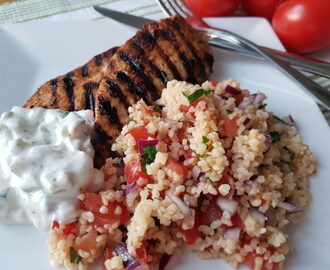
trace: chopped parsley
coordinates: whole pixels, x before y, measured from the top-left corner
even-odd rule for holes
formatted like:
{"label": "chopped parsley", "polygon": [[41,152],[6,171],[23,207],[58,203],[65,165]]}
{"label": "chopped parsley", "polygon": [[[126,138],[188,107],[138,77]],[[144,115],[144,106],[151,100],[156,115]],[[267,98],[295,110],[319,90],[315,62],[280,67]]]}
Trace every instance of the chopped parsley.
{"label": "chopped parsley", "polygon": [[133,121],[136,125],[137,121],[138,120],[131,120],[132,123]]}
{"label": "chopped parsley", "polygon": [[142,157],[142,161],[144,165],[148,164],[148,165],[152,163],[155,159],[157,152],[156,147],[154,146],[142,146],[144,153],[141,157]]}
{"label": "chopped parsley", "polygon": [[205,137],[207,136],[202,136],[202,141],[205,145],[206,144],[209,142],[209,138]]}
{"label": "chopped parsley", "polygon": [[230,114],[234,112],[231,110],[226,110],[228,114]]}
{"label": "chopped parsley", "polygon": [[77,265],[80,261],[81,263],[82,258],[73,247],[70,247],[70,251],[69,249],[70,255],[70,262],[72,263],[76,263]]}
{"label": "chopped parsley", "polygon": [[263,109],[268,105],[265,103],[261,105],[257,108],[259,109]]}
{"label": "chopped parsley", "polygon": [[270,133],[269,131],[269,134],[272,138],[272,143],[275,143],[281,140],[281,136],[279,132],[275,131],[271,131]]}
{"label": "chopped parsley", "polygon": [[270,243],[268,243],[268,247],[269,246],[273,248],[276,248],[276,246]]}
{"label": "chopped parsley", "polygon": [[205,158],[209,156],[209,154],[202,155],[197,153],[197,152],[193,150],[193,153],[199,158]]}
{"label": "chopped parsley", "polygon": [[153,189],[149,187],[147,187],[147,190],[150,192],[152,192]]}
{"label": "chopped parsley", "polygon": [[157,104],[156,103],[153,107],[153,111],[160,113],[161,113],[161,109],[159,105]]}
{"label": "chopped parsley", "polygon": [[291,163],[295,158],[295,153],[291,152],[289,156],[290,160]]}
{"label": "chopped parsley", "polygon": [[192,104],[202,96],[204,95],[206,96],[212,92],[212,89],[208,88],[206,89],[199,89],[195,91],[195,92],[190,95],[188,95],[183,92],[182,92],[184,96],[186,96],[190,104]]}
{"label": "chopped parsley", "polygon": [[103,251],[103,256],[106,257],[107,255],[107,248],[104,248]]}
{"label": "chopped parsley", "polygon": [[286,122],[279,117],[275,115],[273,115],[273,118],[278,122],[285,125],[292,126]]}

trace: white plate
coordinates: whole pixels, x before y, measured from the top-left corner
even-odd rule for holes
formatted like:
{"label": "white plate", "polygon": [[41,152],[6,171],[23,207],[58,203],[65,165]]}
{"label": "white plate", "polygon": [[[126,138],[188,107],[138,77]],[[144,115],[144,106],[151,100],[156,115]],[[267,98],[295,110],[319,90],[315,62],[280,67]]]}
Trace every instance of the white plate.
{"label": "white plate", "polygon": [[[305,143],[309,144],[318,159],[318,173],[311,181],[311,189],[313,196],[313,200],[301,223],[297,226],[290,237],[290,241],[295,247],[294,251],[290,253],[285,268],[291,270],[330,269],[329,243],[330,237],[330,216],[327,211],[330,204],[330,184],[329,180],[330,169],[328,165],[330,158],[330,130],[317,106],[298,86],[267,63],[231,53],[216,51],[213,79],[235,78],[240,81],[243,87],[256,91],[264,91],[269,97],[268,108],[281,116],[291,114],[296,121]],[[134,34],[135,30],[124,26],[110,20],[82,22],[45,23],[41,22],[1,26],[0,31],[0,112],[7,110],[14,105],[23,105],[25,101],[35,90],[43,82],[82,64],[95,55],[115,45],[119,45]],[[0,270],[26,269],[43,270],[51,270],[48,261],[46,243],[46,234],[38,232],[35,228],[20,226],[2,226],[0,228]],[[226,25],[227,28],[252,38],[261,45],[274,45],[278,50],[282,48],[269,26],[263,19],[248,19],[232,19],[225,21],[221,19],[213,19],[212,24]],[[191,254],[187,254],[178,264],[176,269],[231,269],[219,260],[201,261]]]}

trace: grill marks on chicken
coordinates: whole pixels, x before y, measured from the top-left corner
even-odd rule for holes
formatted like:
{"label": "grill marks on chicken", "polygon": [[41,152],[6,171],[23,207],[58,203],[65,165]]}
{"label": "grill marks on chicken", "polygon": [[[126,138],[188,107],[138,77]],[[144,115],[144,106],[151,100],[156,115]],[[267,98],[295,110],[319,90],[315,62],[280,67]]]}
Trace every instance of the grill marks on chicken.
{"label": "grill marks on chicken", "polygon": [[111,151],[111,146],[115,138],[119,135],[123,125],[128,121],[128,107],[142,98],[148,104],[152,104],[160,97],[162,89],[166,87],[167,82],[174,79],[187,81],[191,83],[201,83],[208,79],[212,71],[213,57],[210,47],[201,34],[195,30],[180,17],[175,16],[164,19],[159,22],[147,24],[121,47],[112,49],[96,57],[85,65],[65,75],[49,81],[40,88],[37,93],[28,100],[26,107],[40,106],[50,108],[59,108],[67,110],[93,109],[95,114],[95,128],[92,135],[92,142],[96,152],[94,163],[96,167],[100,167],[108,157],[117,155]]}
{"label": "grill marks on chicken", "polygon": [[86,64],[66,74],[50,80],[41,86],[33,96],[29,98],[25,105],[26,108],[41,107],[55,109],[59,109],[71,111],[75,110],[90,109],[94,109],[94,97],[103,76],[103,70],[105,70],[111,58],[118,48],[115,47],[93,58]]}

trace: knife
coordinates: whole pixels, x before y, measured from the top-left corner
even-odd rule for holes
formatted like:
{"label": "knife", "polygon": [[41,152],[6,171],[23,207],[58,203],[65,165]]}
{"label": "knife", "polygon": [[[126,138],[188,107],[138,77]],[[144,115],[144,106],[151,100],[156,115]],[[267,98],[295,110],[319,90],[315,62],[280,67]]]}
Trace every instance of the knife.
{"label": "knife", "polygon": [[[292,66],[302,71],[303,71],[319,75],[325,77],[330,78],[330,64],[322,61],[307,57],[285,52],[263,47],[265,49]],[[94,9],[99,13],[114,20],[130,26],[136,28],[141,28],[144,24],[154,22],[156,21],[145,18],[105,8],[98,6],[94,6]],[[250,56],[261,58],[258,53],[254,51],[248,50],[238,45],[233,44],[219,39],[216,43],[212,42],[208,42],[213,46],[222,49],[241,53]]]}

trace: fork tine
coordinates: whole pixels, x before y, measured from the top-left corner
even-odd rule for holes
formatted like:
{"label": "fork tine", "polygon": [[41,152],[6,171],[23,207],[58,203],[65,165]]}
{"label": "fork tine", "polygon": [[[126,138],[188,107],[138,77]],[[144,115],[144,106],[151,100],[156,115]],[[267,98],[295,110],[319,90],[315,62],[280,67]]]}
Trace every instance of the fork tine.
{"label": "fork tine", "polygon": [[163,3],[163,0],[157,0],[157,1],[161,8],[168,16],[172,16],[174,14],[171,12],[172,11],[168,9],[165,3]]}
{"label": "fork tine", "polygon": [[186,6],[183,1],[179,0],[178,1],[176,0],[172,0],[172,2],[174,2],[177,7],[181,12],[179,12],[183,14],[187,17],[192,15],[191,12]]}
{"label": "fork tine", "polygon": [[186,13],[181,11],[181,10],[180,6],[179,8],[176,2],[175,5],[177,6],[175,6],[171,3],[176,1],[167,0],[167,2],[177,15],[179,15],[183,17],[186,17]]}

